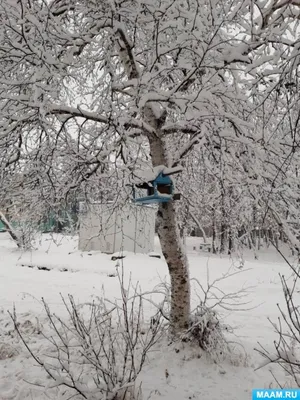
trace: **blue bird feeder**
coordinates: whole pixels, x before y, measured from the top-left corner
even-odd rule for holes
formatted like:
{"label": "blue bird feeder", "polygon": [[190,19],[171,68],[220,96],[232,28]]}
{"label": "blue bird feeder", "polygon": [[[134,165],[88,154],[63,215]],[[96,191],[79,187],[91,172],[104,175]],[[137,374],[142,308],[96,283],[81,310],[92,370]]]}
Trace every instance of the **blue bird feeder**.
{"label": "blue bird feeder", "polygon": [[[168,176],[172,174],[171,173],[167,174],[160,172],[155,179],[135,185],[133,189],[133,202],[140,204],[149,204],[166,203],[172,200],[178,200],[180,197],[179,193],[174,195],[174,185],[172,179]],[[172,173],[176,173],[180,171],[178,171]],[[141,192],[143,194],[140,196]]]}

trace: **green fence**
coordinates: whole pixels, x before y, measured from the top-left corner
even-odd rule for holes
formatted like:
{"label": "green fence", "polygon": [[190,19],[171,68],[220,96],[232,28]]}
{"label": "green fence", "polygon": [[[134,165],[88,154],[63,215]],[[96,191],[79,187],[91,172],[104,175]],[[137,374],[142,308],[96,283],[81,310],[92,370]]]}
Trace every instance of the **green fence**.
{"label": "green fence", "polygon": [[[73,228],[76,224],[77,220],[77,213],[69,213],[64,211],[58,216],[50,215],[49,217],[45,217],[38,225],[38,230],[41,232],[60,232],[65,229],[69,229]],[[18,222],[10,221],[10,223],[15,229],[19,226]],[[0,232],[6,230],[4,225],[0,220]]]}
{"label": "green fence", "polygon": [[[6,229],[3,223],[2,222],[1,220],[0,222],[0,232],[3,231],[7,230]],[[15,222],[11,222],[11,225],[16,228],[18,224]]]}

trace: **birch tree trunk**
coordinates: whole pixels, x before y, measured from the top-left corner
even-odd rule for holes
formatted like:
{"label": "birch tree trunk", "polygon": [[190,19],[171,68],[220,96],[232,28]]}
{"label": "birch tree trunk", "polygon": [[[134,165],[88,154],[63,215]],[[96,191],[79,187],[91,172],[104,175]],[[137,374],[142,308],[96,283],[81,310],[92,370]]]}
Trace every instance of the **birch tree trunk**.
{"label": "birch tree trunk", "polygon": [[[175,203],[172,201],[159,204],[158,217],[158,234],[160,241],[163,254],[167,263],[170,276],[171,286],[171,305],[170,316],[171,334],[178,335],[188,327],[190,315],[190,286],[188,262],[185,249],[182,243],[177,218]],[[150,150],[153,166],[164,165],[168,166],[168,153],[163,139],[157,136],[149,137]]]}
{"label": "birch tree trunk", "polygon": [[188,263],[184,247],[180,238],[177,223],[175,205],[172,201],[167,203],[161,203],[158,212],[158,233],[163,253],[167,263],[170,276],[171,286],[171,310],[170,315],[171,333],[176,334],[180,333],[188,327],[190,314],[190,283],[189,278]]}

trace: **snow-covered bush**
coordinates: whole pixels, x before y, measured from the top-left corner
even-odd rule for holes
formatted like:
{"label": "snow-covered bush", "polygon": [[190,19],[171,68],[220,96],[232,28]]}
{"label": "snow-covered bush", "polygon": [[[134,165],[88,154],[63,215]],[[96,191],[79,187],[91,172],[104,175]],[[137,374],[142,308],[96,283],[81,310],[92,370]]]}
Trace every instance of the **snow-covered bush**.
{"label": "snow-covered bush", "polygon": [[224,332],[225,328],[220,322],[220,318],[216,311],[204,304],[200,304],[191,316],[191,320],[189,328],[182,338],[183,341],[189,341],[198,344],[200,348],[210,353],[212,353],[219,350],[220,352],[226,345],[226,340],[224,336]]}
{"label": "snow-covered bush", "polygon": [[19,248],[21,248],[25,250],[29,250],[33,248],[33,244],[36,239],[38,235],[38,224],[35,222],[29,220],[31,219],[22,219],[18,218],[15,225],[11,224],[5,215],[0,211],[0,221],[4,226],[6,230]]}
{"label": "snow-covered bush", "polygon": [[0,341],[0,361],[5,360],[8,358],[10,358],[15,357],[18,353],[16,349],[9,344],[7,343],[1,343]]}
{"label": "snow-covered bush", "polygon": [[[232,333],[232,328],[224,322],[222,311],[231,312],[239,310],[246,311],[249,304],[245,299],[248,295],[251,287],[243,287],[234,292],[224,292],[222,289],[222,282],[233,277],[238,274],[242,274],[248,270],[237,270],[234,266],[219,277],[210,280],[209,268],[207,264],[206,279],[206,285],[195,278],[191,278],[191,283],[193,295],[198,299],[198,303],[190,315],[190,320],[188,329],[182,333],[180,337],[182,342],[189,343],[198,346],[209,355],[216,359],[226,359],[236,365],[247,365],[247,355],[241,345],[234,341],[230,341],[229,334]],[[164,294],[164,300],[161,304],[157,305],[158,311],[157,315],[169,319],[169,311],[171,292],[169,283],[163,282],[155,288],[156,292]]]}
{"label": "snow-covered bush", "polygon": [[11,315],[15,329],[35,361],[46,373],[52,383],[47,385],[48,389],[56,388],[58,398],[71,398],[95,400],[141,400],[141,387],[136,381],[146,360],[147,354],[160,338],[163,332],[160,318],[154,326],[143,320],[143,298],[137,294],[137,288],[133,288],[133,294],[129,287],[125,289],[121,278],[121,300],[111,302],[103,299],[91,304],[77,305],[72,296],[62,299],[69,318],[66,320],[52,313],[47,303],[43,300],[48,324],[44,324],[41,333],[47,340],[49,344],[47,354],[39,354],[30,347],[15,313]]}
{"label": "snow-covered bush", "polygon": [[39,232],[38,225],[29,221],[25,221],[25,222],[22,221],[17,225],[16,232],[22,244],[22,248],[26,250],[30,250],[34,248],[34,243],[37,239],[40,234]]}

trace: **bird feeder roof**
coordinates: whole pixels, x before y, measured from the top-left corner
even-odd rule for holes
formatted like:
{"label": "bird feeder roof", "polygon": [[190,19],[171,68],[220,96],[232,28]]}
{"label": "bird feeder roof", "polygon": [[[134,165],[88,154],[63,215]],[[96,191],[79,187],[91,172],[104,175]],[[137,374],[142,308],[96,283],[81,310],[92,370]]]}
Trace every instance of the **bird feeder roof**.
{"label": "bird feeder roof", "polygon": [[159,182],[160,178],[161,178],[162,182],[166,182],[166,177],[168,176],[182,171],[182,167],[167,168],[166,166],[160,165],[147,170],[139,170],[134,172],[135,178],[136,178],[134,183],[139,184],[147,182],[151,182],[155,181]]}

